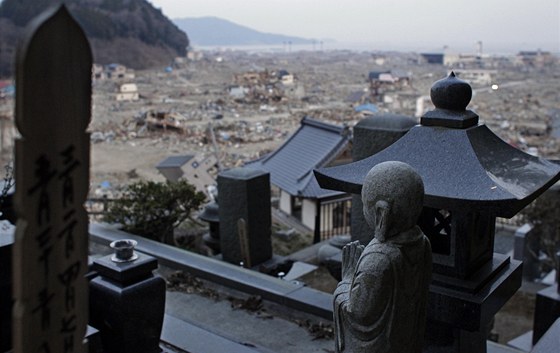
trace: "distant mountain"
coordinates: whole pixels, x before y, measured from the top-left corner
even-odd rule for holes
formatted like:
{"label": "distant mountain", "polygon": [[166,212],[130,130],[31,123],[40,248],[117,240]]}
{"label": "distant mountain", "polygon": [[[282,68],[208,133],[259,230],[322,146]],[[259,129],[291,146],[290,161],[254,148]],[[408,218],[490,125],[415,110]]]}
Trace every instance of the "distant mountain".
{"label": "distant mountain", "polygon": [[192,44],[204,46],[239,45],[281,45],[288,42],[295,44],[309,44],[314,43],[312,39],[260,32],[245,26],[239,25],[230,21],[214,17],[203,17],[199,18],[191,18],[173,19],[173,21],[179,28],[188,33]]}
{"label": "distant mountain", "polygon": [[[117,62],[136,69],[141,69],[161,65],[167,65],[177,56],[184,56],[189,42],[187,35],[162,14],[161,10],[155,8],[145,0],[64,0],[72,14],[82,26],[91,43],[96,63],[105,64]],[[10,76],[15,52],[15,48],[24,28],[28,21],[50,6],[62,2],[59,0],[3,0],[0,4],[0,76]]]}

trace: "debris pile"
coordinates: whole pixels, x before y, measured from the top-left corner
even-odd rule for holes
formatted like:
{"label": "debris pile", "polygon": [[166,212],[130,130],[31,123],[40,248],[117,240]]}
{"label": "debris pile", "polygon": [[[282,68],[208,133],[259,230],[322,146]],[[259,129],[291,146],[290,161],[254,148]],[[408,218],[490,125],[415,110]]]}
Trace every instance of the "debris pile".
{"label": "debris pile", "polygon": [[260,104],[260,109],[265,110],[269,109],[267,105],[286,101],[291,97],[303,96],[304,92],[303,87],[298,85],[294,76],[285,70],[271,71],[266,70],[258,72],[252,71],[234,75],[233,84],[228,87],[229,96],[235,103],[242,104]]}

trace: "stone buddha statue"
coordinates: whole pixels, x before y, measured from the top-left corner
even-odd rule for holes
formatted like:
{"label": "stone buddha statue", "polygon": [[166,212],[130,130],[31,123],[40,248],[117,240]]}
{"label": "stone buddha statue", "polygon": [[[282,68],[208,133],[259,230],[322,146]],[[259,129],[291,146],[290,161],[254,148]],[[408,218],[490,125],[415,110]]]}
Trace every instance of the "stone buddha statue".
{"label": "stone buddha statue", "polygon": [[334,312],[336,352],[366,353],[420,353],[422,349],[426,317],[426,309],[432,262],[430,242],[416,224],[423,207],[424,187],[420,177],[412,167],[402,162],[384,162],[373,167],[365,178],[362,189],[365,219],[374,232],[374,239],[365,247],[356,241],[348,244],[343,248],[342,259],[342,279],[334,293]]}

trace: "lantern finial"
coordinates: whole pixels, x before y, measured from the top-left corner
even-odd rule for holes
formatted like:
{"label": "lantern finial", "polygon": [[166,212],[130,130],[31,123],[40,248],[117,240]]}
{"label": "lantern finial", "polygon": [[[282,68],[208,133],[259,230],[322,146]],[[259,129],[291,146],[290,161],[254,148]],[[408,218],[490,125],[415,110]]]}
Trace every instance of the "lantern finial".
{"label": "lantern finial", "polygon": [[468,83],[456,77],[453,71],[446,78],[436,81],[431,88],[430,95],[432,101],[436,109],[428,112],[421,118],[421,124],[427,126],[438,126],[454,128],[465,128],[475,126],[478,122],[478,115],[466,108],[470,101],[472,96],[472,89]]}

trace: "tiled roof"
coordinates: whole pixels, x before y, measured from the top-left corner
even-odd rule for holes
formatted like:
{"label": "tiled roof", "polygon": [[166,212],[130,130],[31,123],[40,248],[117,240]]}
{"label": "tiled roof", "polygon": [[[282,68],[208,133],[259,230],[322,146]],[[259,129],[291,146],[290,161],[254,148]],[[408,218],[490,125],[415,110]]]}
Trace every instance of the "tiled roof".
{"label": "tiled roof", "polygon": [[302,119],[299,129],[275,151],[261,159],[246,164],[247,167],[259,169],[269,172],[272,184],[294,196],[298,196],[306,198],[322,198],[342,194],[339,192],[320,188],[313,174],[313,169],[326,166],[342,152],[349,142],[350,138],[347,128],[340,126],[324,123],[307,117]]}

